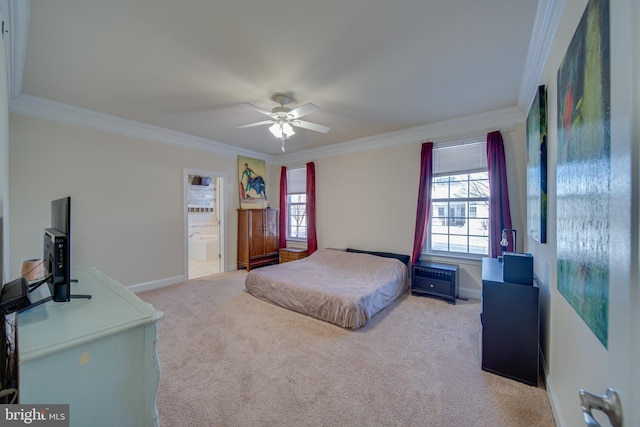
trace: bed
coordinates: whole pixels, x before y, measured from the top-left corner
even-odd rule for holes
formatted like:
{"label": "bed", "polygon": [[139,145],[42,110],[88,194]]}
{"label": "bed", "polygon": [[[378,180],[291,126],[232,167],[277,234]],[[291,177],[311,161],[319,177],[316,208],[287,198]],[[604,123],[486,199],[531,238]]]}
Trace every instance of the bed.
{"label": "bed", "polygon": [[306,258],[291,262],[254,269],[247,274],[245,284],[247,291],[256,297],[294,311],[350,329],[357,329],[363,326],[376,314],[408,290],[408,256],[382,252],[370,252],[353,249],[342,250],[334,249],[321,249]]}

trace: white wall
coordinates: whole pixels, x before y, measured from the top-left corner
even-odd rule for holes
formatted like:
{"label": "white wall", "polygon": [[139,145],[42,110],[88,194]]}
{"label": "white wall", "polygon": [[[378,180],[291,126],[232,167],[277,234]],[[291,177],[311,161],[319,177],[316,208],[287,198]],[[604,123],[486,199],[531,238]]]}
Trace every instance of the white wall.
{"label": "white wall", "polygon": [[580,425],[577,390],[573,384],[585,369],[583,363],[606,365],[605,353],[597,340],[557,290],[557,271],[556,182],[557,156],[557,71],[586,4],[585,0],[567,2],[565,14],[546,64],[542,84],[547,85],[548,145],[548,219],[547,244],[541,244],[529,238],[527,242],[529,251],[534,255],[534,271],[539,281],[541,297],[541,315],[542,347],[548,375],[547,379],[549,391],[554,404],[555,413],[559,426]]}
{"label": "white wall", "polygon": [[10,213],[11,217],[10,264],[11,277],[18,275],[23,260],[42,257],[42,230],[50,225],[50,200],[68,195],[72,197],[72,216],[73,264],[96,267],[125,285],[182,279],[184,254],[183,168],[220,171],[230,179],[225,185],[226,264],[236,266],[236,210],[238,206],[237,186],[234,182],[237,175],[237,157],[190,150],[171,145],[147,141],[16,114],[10,114]]}
{"label": "white wall", "polygon": [[[585,389],[600,394],[611,385],[610,361],[608,352],[562,295],[557,291],[557,221],[556,204],[557,190],[556,185],[558,134],[557,129],[557,72],[587,3],[585,0],[568,0],[560,26],[546,63],[541,83],[547,86],[548,140],[548,243],[542,244],[527,238],[527,248],[535,257],[534,269],[541,287],[541,330],[543,335],[541,345],[545,355],[548,374],[547,385],[559,427],[584,425],[578,399],[578,389]],[[624,58],[624,64],[612,64],[612,87],[616,85],[614,67],[619,66],[626,67],[633,62],[633,58]],[[627,413],[637,409],[637,401],[623,409]],[[617,250],[622,260],[630,257],[629,253],[621,254],[622,245]],[[627,171],[613,171],[617,176],[626,177]],[[612,129],[621,124],[612,118]],[[610,45],[614,46],[619,42],[612,38]],[[615,224],[611,225],[612,232],[620,227]],[[596,413],[600,420],[607,418],[600,413]],[[616,27],[612,14],[611,28]],[[624,230],[625,235],[629,234],[630,230]],[[631,198],[630,194],[622,196]]]}

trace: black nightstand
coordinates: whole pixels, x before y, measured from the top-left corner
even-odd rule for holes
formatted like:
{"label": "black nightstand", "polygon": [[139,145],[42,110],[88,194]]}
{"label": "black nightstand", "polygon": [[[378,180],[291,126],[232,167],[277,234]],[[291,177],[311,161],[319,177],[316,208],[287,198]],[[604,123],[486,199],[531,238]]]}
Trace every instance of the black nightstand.
{"label": "black nightstand", "polygon": [[451,304],[455,304],[459,291],[459,277],[457,265],[419,261],[416,263],[412,264],[412,278],[411,289],[412,295],[437,297],[445,299]]}

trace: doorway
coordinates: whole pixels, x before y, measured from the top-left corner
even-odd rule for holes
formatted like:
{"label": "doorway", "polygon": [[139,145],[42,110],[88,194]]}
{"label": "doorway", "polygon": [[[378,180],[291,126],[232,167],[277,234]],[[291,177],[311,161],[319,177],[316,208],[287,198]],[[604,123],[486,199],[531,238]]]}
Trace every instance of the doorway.
{"label": "doorway", "polygon": [[222,200],[223,188],[223,177],[215,172],[184,169],[185,199],[185,270],[187,279],[193,279],[220,273],[224,271],[224,236]]}

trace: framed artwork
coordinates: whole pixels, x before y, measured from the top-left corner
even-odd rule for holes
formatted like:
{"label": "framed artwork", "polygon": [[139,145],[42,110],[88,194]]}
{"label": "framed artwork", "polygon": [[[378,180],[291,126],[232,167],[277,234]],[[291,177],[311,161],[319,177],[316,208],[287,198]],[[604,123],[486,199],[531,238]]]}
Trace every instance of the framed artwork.
{"label": "framed artwork", "polygon": [[558,117],[557,178],[557,283],[559,291],[606,348],[608,341],[610,236],[610,185],[611,161],[610,138],[610,63],[609,0],[590,0],[567,50],[557,74],[558,97],[557,102]]}
{"label": "framed artwork", "polygon": [[265,161],[243,156],[238,156],[238,178],[240,205],[240,209],[260,209],[269,207],[266,190],[266,172]]}
{"label": "framed artwork", "polygon": [[526,124],[527,138],[527,232],[532,238],[541,243],[547,243],[547,123],[546,86],[539,86],[528,116]]}

